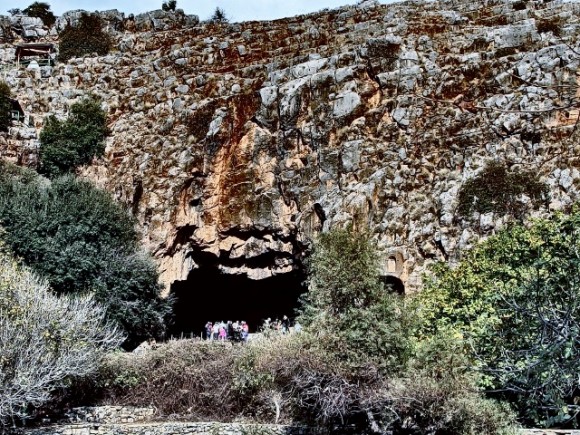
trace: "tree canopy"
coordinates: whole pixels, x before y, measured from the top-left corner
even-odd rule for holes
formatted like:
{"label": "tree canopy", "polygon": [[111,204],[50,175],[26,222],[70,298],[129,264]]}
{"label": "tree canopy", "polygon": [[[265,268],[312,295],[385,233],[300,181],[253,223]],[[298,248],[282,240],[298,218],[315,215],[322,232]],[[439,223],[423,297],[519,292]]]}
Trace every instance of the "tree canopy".
{"label": "tree canopy", "polygon": [[440,333],[464,338],[474,362],[484,375],[483,385],[499,397],[507,399],[517,405],[522,419],[532,424],[554,425],[573,418],[579,412],[577,373],[580,369],[580,278],[576,272],[580,267],[580,212],[576,208],[570,215],[556,214],[548,219],[536,220],[530,226],[514,225],[485,241],[466,254],[456,268],[442,263],[434,267],[432,277],[427,279],[425,289],[418,297],[425,320],[422,331],[425,337]]}
{"label": "tree canopy", "polygon": [[95,53],[100,56],[105,55],[109,52],[112,43],[110,37],[103,29],[103,22],[99,15],[83,13],[82,14],[77,25],[73,26],[69,24],[59,33],[59,60],[65,62],[72,58],[86,56],[84,55]]}
{"label": "tree canopy", "polygon": [[480,173],[465,182],[461,187],[458,194],[458,203],[457,212],[459,216],[469,219],[475,212],[482,214],[492,212],[511,216],[521,220],[529,210],[538,208],[548,197],[549,190],[546,184],[539,181],[538,176],[533,171],[515,170],[508,170],[505,163],[494,161],[488,163]]}
{"label": "tree canopy", "polygon": [[410,348],[409,333],[404,324],[408,321],[404,310],[400,310],[398,297],[385,290],[381,281],[379,273],[378,252],[368,233],[355,231],[350,227],[345,229],[336,229],[319,235],[309,262],[309,290],[304,304],[302,319],[313,332],[320,336],[320,342],[339,355],[339,359],[354,369],[363,367],[371,361],[387,372],[397,371],[405,365]]}
{"label": "tree canopy", "polygon": [[176,10],[177,2],[176,0],[166,0],[168,1],[163,1],[162,6],[162,10],[165,11],[174,11]]}

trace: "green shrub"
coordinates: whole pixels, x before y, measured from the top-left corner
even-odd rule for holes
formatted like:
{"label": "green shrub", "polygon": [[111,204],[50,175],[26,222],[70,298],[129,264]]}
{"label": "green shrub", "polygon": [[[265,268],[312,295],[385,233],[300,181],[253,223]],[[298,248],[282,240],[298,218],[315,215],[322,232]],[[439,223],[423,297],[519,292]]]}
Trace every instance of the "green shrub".
{"label": "green shrub", "polygon": [[0,81],[0,131],[8,131],[8,128],[11,124],[11,107],[12,107],[10,98],[11,96],[11,91],[7,83],[3,81]]}
{"label": "green shrub", "polygon": [[52,11],[50,11],[50,4],[43,2],[37,2],[39,1],[33,3],[26,8],[22,12],[30,17],[36,17],[41,18],[44,25],[49,27],[53,26],[56,21],[56,18]]}
{"label": "green shrub", "polygon": [[111,39],[107,33],[103,31],[103,22],[98,14],[89,14],[83,13],[80,18],[77,26],[73,26],[69,24],[59,33],[59,60],[65,62],[72,58],[85,56],[95,53],[100,56],[106,55],[110,50],[112,43]]}
{"label": "green shrub", "polygon": [[89,96],[71,106],[69,115],[66,120],[61,121],[52,115],[48,117],[40,135],[40,144],[39,157],[40,163],[39,172],[52,178],[61,175],[72,172],[79,166],[90,163],[93,158],[102,156],[105,148],[105,138],[109,132],[106,123],[106,115],[101,106],[100,101],[93,96]]}
{"label": "green shrub", "polygon": [[387,417],[396,433],[415,427],[421,429],[418,433],[471,434],[516,434],[514,423],[515,419],[512,411],[506,405],[484,398],[477,388],[478,375],[471,368],[471,362],[465,351],[465,343],[455,337],[444,334],[430,336],[418,344],[408,370],[402,379],[395,383],[388,393],[386,410],[378,415],[383,418]]}
{"label": "green shrub", "polygon": [[[535,209],[545,202],[548,196],[548,188],[545,183],[540,182],[536,174],[531,171],[508,171],[505,164],[495,161],[487,164],[483,171],[463,184],[458,194],[458,204],[457,211],[458,215],[464,218],[470,218],[474,212],[481,213],[495,212],[504,215],[509,215],[521,219],[529,209]],[[529,201],[523,198],[525,195]]]}
{"label": "green shrub", "polygon": [[579,251],[580,212],[576,211],[569,215],[556,214],[549,219],[534,221],[530,227],[514,225],[484,242],[468,253],[455,268],[439,263],[433,270],[434,276],[426,280],[425,289],[418,297],[425,322],[422,330],[425,337],[439,333],[464,337],[469,346],[473,360],[483,375],[482,385],[494,391],[494,396],[507,399],[517,406],[521,419],[530,424],[547,426],[569,422],[576,415],[578,398],[576,374],[580,369],[580,342],[576,339],[580,331],[580,282],[575,271],[580,268]]}
{"label": "green shrub", "polygon": [[59,294],[77,294],[92,292],[97,300],[107,306],[109,319],[119,322],[128,335],[126,346],[132,346],[151,336],[160,336],[164,331],[166,318],[170,311],[171,302],[159,298],[160,288],[156,269],[151,259],[137,251],[137,235],[134,228],[135,222],[128,212],[113,201],[109,194],[94,187],[90,183],[76,180],[70,177],[57,179],[47,186],[40,178],[35,180],[21,176],[19,180],[14,180],[12,175],[4,173],[0,178],[0,221],[6,230],[4,238],[15,254],[22,258],[24,262],[49,281],[52,288]]}

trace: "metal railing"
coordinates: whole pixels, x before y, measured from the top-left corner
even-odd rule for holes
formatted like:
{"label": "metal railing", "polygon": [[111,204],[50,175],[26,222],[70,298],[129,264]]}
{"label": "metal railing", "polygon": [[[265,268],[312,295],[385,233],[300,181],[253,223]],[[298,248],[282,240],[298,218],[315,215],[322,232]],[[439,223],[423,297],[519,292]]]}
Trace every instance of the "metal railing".
{"label": "metal railing", "polygon": [[17,69],[24,68],[28,67],[32,61],[35,61],[39,67],[48,66],[55,66],[55,60],[51,59],[26,59],[24,60],[20,60],[20,62],[6,62],[0,63],[0,77],[4,80],[7,76],[9,71]]}
{"label": "metal railing", "polygon": [[17,62],[15,63],[16,67],[29,66],[31,62],[35,62],[40,66],[53,66],[55,62],[51,59],[41,58],[35,59],[37,58],[33,58],[31,59],[21,59]]}

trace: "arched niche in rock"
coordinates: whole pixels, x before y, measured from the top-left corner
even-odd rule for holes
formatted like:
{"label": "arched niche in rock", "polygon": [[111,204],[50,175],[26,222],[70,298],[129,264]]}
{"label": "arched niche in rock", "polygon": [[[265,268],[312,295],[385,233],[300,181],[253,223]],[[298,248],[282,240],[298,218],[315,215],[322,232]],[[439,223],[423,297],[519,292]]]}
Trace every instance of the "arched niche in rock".
{"label": "arched niche in rock", "polygon": [[403,281],[399,278],[395,276],[391,275],[385,275],[380,278],[386,290],[395,293],[399,295],[405,295],[405,287]]}

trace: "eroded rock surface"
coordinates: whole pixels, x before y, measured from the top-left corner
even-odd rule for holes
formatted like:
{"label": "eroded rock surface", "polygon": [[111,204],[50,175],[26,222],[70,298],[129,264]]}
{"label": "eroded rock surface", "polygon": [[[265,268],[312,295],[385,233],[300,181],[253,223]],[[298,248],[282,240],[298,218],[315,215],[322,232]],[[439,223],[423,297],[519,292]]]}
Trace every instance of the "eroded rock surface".
{"label": "eroded rock surface", "polygon": [[[575,133],[578,118],[580,43],[579,4],[559,1],[496,1],[478,2],[444,0],[437,2],[415,1],[383,5],[368,0],[353,6],[269,22],[249,22],[224,25],[201,23],[181,13],[178,18],[156,17],[156,13],[129,19],[111,13],[109,29],[116,39],[116,49],[107,56],[82,58],[42,69],[9,69],[5,77],[32,121],[33,128],[13,127],[11,136],[0,140],[3,151],[16,160],[35,147],[36,136],[47,113],[65,114],[69,105],[90,91],[103,98],[112,131],[104,158],[81,171],[133,208],[143,227],[143,240],[159,260],[165,284],[185,279],[191,269],[213,262],[226,273],[244,274],[255,280],[286,273],[299,265],[304,248],[317,232],[349,222],[372,229],[383,252],[385,273],[401,277],[409,290],[417,289],[426,264],[436,259],[454,259],[467,247],[505,224],[507,217],[489,214],[462,221],[456,214],[457,192],[464,181],[480,171],[489,160],[505,161],[510,167],[536,171],[551,188],[551,200],[538,213],[567,208],[578,199],[580,144]],[[14,47],[5,43],[0,50],[2,60],[10,59]]]}

